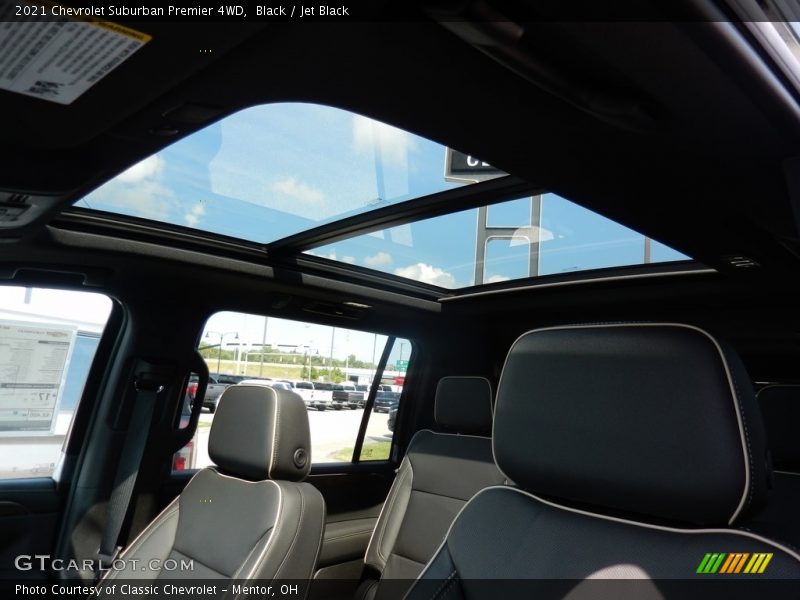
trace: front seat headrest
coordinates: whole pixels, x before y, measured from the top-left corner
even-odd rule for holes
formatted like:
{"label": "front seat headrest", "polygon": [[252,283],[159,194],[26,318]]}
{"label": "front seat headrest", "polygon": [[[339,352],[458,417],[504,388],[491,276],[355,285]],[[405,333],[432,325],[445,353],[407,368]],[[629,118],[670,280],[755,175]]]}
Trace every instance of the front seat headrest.
{"label": "front seat headrest", "polygon": [[492,423],[492,395],[490,383],[486,378],[470,376],[449,376],[441,379],[438,383],[435,396],[434,417],[437,425],[441,428],[463,434],[486,435],[490,434]]}
{"label": "front seat headrest", "polygon": [[301,397],[294,392],[253,384],[228,386],[220,398],[209,436],[209,457],[220,469],[232,475],[251,480],[277,479],[293,481],[299,481],[305,478],[311,466],[311,453],[309,424],[307,410]]}
{"label": "front seat headrest", "polygon": [[522,488],[535,493],[625,514],[636,513],[669,520],[707,525],[732,524],[765,496],[768,475],[763,429],[750,382],[738,356],[707,333],[693,326],[674,324],[603,324],[563,326],[530,331],[516,340],[509,351],[498,387],[493,435],[495,459],[504,474]]}

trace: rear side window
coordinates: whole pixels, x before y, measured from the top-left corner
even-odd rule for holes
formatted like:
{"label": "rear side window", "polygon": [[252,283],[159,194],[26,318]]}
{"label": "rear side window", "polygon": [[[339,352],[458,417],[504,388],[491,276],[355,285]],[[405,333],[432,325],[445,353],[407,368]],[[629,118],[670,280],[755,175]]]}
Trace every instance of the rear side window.
{"label": "rear side window", "polygon": [[103,331],[111,311],[112,303],[106,296],[92,293],[51,289],[2,286],[0,290],[0,479],[39,477],[57,477],[62,451]]}
{"label": "rear side window", "polygon": [[[203,406],[194,439],[175,456],[173,470],[202,468],[212,464],[207,450],[209,433],[219,404],[225,401],[224,390],[244,379],[276,387],[292,388],[283,381],[293,381],[293,391],[301,397],[307,408],[310,426],[312,463],[348,463],[366,460],[387,460],[390,456],[393,437],[392,411],[396,406],[404,381],[405,368],[411,355],[411,343],[407,340],[397,341],[387,350],[386,346],[392,338],[376,333],[248,314],[224,312],[212,316],[201,336],[199,351],[212,371],[221,385],[209,387],[203,399],[194,398],[194,402],[201,401]],[[379,410],[370,412],[365,420],[364,412],[372,386],[393,391],[392,402],[382,404]],[[378,378],[379,362],[384,351],[391,352],[382,377]],[[357,451],[359,437],[362,441],[361,452]]]}

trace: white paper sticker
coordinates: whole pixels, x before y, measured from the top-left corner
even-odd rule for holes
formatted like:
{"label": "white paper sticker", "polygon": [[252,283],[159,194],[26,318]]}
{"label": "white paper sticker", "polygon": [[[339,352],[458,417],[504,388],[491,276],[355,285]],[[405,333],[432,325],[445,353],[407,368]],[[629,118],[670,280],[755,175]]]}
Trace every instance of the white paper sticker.
{"label": "white paper sticker", "polygon": [[149,41],[151,36],[110,22],[95,20],[67,20],[48,17],[53,20],[0,22],[0,89],[6,90],[62,104],[70,104]]}
{"label": "white paper sticker", "polygon": [[67,328],[44,326],[38,323],[26,323],[10,321],[0,321],[0,435],[14,435],[49,434],[53,432],[64,385],[67,366],[75,342],[76,330]]}

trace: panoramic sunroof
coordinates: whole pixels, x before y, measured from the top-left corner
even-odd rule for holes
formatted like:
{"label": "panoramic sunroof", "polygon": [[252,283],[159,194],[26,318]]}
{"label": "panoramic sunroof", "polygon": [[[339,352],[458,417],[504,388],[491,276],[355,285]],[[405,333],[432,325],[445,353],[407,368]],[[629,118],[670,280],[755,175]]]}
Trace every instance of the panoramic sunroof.
{"label": "panoramic sunroof", "polygon": [[76,203],[77,207],[143,218],[265,244],[333,221],[469,183],[444,179],[443,170],[446,147],[372,119],[330,107],[298,103],[259,105],[239,112],[189,136],[126,170]]}
{"label": "panoramic sunroof", "polygon": [[365,267],[448,289],[454,289],[540,276],[585,271],[595,269],[685,260],[689,257],[554,194],[548,193],[453,213],[350,238],[307,251],[308,254]]}
{"label": "panoramic sunroof", "polygon": [[[267,244],[340,220],[468,184],[504,176],[503,172],[473,157],[371,119],[335,108],[309,104],[290,103],[265,105],[243,110],[195,133],[135,165],[76,203],[77,207],[152,220],[259,243]],[[556,195],[538,194],[396,226],[307,249],[306,254],[367,268],[443,288],[455,289],[539,276],[686,259],[684,255]],[[301,241],[298,249],[310,247]]]}

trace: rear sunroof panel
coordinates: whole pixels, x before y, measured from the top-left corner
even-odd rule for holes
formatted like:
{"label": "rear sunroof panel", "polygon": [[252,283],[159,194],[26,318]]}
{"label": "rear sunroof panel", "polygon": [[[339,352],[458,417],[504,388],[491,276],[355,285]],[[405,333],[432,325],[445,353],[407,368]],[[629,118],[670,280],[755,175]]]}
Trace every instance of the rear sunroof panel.
{"label": "rear sunroof panel", "polygon": [[528,278],[606,268],[686,260],[686,256],[613,221],[586,209],[555,194],[550,193],[493,204],[485,209],[485,216],[479,208],[461,211],[343,240],[307,251],[308,254],[365,267],[447,289],[456,289]]}

